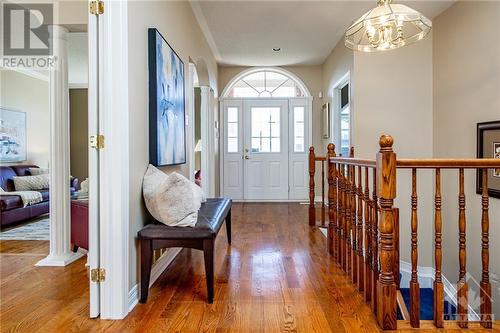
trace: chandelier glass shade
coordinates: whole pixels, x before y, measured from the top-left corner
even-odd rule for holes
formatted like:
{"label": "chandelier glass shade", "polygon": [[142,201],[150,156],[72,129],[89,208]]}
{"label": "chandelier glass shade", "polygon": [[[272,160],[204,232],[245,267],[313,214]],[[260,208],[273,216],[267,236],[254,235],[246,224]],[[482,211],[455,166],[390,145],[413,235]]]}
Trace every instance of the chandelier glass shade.
{"label": "chandelier glass shade", "polygon": [[382,51],[396,49],[423,39],[429,32],[432,27],[432,22],[422,14],[402,4],[392,4],[390,0],[379,0],[377,7],[367,12],[348,28],[345,34],[345,45],[352,50],[366,52]]}

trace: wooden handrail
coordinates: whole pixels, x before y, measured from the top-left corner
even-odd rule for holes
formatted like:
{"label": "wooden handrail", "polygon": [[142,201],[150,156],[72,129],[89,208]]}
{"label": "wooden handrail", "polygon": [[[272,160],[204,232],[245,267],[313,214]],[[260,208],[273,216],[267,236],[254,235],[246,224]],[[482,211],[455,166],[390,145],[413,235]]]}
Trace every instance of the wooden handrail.
{"label": "wooden handrail", "polygon": [[330,161],[333,163],[346,164],[344,165],[363,167],[370,167],[374,168],[376,165],[376,161],[374,160],[365,159],[361,159],[350,157],[336,157],[334,158],[330,158]]}
{"label": "wooden handrail", "polygon": [[495,168],[500,167],[500,159],[398,159],[396,162],[397,168],[409,168],[430,169],[434,169],[438,168],[443,169],[461,169],[459,168],[470,169]]}

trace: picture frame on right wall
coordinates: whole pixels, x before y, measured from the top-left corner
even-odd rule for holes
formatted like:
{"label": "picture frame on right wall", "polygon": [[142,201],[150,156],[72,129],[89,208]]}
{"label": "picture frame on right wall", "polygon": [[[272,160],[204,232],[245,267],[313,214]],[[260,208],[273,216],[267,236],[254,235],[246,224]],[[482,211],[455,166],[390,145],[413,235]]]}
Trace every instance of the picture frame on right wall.
{"label": "picture frame on right wall", "polygon": [[[494,121],[479,123],[477,125],[477,158],[491,158],[500,159],[500,120]],[[488,171],[487,179],[488,193],[490,197],[500,198],[500,168],[490,169]],[[483,186],[482,181],[481,171],[477,169],[476,190],[477,193],[481,195]]]}

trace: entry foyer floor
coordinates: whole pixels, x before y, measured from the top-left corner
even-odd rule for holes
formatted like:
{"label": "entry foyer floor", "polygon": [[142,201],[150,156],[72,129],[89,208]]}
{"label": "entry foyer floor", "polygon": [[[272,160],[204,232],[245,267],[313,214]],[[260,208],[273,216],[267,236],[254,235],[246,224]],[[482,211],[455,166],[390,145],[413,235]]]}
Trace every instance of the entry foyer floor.
{"label": "entry foyer floor", "polygon": [[[235,203],[233,207],[233,245],[228,247],[223,227],[216,243],[216,275],[215,302],[211,305],[205,303],[206,294],[202,251],[184,249],[153,286],[147,304],[139,304],[124,321],[88,320],[88,279],[83,258],[67,268],[34,268],[34,264],[48,252],[48,243],[37,241],[0,241],[1,290],[0,299],[0,328],[2,332],[195,332],[378,332],[379,330],[369,308],[345,276],[325,253],[326,239],[317,228],[309,228],[307,221],[307,206],[296,204],[279,204]],[[402,330],[410,326],[400,323]]]}

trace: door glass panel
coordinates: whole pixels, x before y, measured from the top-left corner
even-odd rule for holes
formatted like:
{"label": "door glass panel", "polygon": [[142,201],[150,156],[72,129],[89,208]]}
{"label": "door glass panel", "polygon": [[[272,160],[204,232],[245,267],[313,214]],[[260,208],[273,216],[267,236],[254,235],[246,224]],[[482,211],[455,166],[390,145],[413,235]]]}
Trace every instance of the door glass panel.
{"label": "door glass panel", "polygon": [[238,107],[229,107],[227,110],[227,148],[227,153],[237,153],[238,151]]}
{"label": "door glass panel", "polygon": [[251,107],[251,149],[252,153],[280,152],[281,148],[280,139],[280,113],[281,109],[278,107]]}
{"label": "door glass panel", "polygon": [[298,106],[294,107],[294,152],[303,152],[305,151],[304,142],[304,133],[305,129],[304,116],[305,111],[304,107],[296,107]]}
{"label": "door glass panel", "polygon": [[233,138],[237,137],[238,133],[238,124],[236,123],[228,123],[228,137]]}
{"label": "door glass panel", "polygon": [[236,107],[229,107],[228,110],[228,122],[238,122],[238,108]]}

